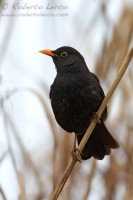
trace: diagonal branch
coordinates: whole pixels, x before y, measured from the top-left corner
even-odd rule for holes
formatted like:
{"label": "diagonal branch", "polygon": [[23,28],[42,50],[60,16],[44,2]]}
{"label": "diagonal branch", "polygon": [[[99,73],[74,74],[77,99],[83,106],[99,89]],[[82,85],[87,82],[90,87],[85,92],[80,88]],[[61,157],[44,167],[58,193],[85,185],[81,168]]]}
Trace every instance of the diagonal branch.
{"label": "diagonal branch", "polygon": [[[124,61],[118,73],[117,74],[115,79],[107,94],[103,100],[97,112],[97,115],[100,117],[106,106],[114,92],[123,76],[129,64],[132,59],[133,55],[133,48],[131,48]],[[50,200],[57,200],[66,182],[74,167],[76,163],[76,160],[71,158],[71,159],[68,164],[64,173],[64,174],[59,183],[55,189],[54,193],[52,195]],[[80,144],[79,145],[79,149],[82,153],[82,151],[88,140],[90,136],[96,125],[96,121],[97,120],[93,119],[90,124]]]}

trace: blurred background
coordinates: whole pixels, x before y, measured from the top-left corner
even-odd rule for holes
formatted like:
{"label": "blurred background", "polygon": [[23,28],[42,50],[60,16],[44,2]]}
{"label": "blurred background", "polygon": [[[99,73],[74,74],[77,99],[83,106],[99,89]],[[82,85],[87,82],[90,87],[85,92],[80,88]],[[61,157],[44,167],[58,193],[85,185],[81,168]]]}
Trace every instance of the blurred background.
{"label": "blurred background", "polygon": [[[74,1],[62,0],[22,0],[18,1],[10,0],[1,0],[0,3],[0,200],[48,200],[61,177],[65,169],[70,158],[74,135],[67,133],[59,127],[54,118],[50,104],[49,95],[49,90],[56,74],[55,66],[50,58],[38,53],[39,50],[48,48],[53,50],[61,46],[67,45],[76,48],[84,57],[90,70],[95,73],[99,78],[106,94],[116,75],[127,53],[133,44],[133,0],[94,0],[84,1],[80,0]],[[59,198],[59,199],[70,200],[129,200],[133,199],[133,91],[132,87],[133,83],[133,60],[110,102],[108,106],[109,116],[106,122],[108,128],[114,137],[118,140],[120,147],[118,150],[113,150],[111,155],[106,157],[101,161],[97,161],[92,158],[76,165]]]}

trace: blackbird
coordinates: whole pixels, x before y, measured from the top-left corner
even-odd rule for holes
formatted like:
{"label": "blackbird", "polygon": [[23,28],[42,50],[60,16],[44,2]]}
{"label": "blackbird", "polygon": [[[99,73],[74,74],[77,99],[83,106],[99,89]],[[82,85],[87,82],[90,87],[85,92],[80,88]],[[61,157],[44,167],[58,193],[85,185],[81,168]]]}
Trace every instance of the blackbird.
{"label": "blackbird", "polygon": [[[55,50],[50,50],[48,49],[39,51],[42,53],[51,56],[55,65],[57,72],[57,74],[53,83],[50,90],[50,96],[52,108],[56,119],[58,123],[62,128],[68,132],[74,132],[79,145],[91,121],[99,107],[105,95],[99,81],[98,77],[94,73],[90,72],[88,68],[82,55],[75,49],[66,45]],[[88,159],[92,157],[99,160],[103,159],[105,155],[109,155],[111,152],[111,148],[114,149],[119,147],[119,145],[113,137],[105,126],[104,121],[107,117],[107,106],[102,114],[100,122],[96,126],[92,133],[81,154],[81,158],[84,160]]]}

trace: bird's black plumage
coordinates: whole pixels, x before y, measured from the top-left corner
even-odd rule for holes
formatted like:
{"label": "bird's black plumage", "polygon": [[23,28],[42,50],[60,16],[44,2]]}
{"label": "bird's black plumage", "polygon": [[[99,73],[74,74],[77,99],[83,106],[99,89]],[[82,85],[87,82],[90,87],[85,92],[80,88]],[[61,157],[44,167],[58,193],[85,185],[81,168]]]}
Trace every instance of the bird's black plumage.
{"label": "bird's black plumage", "polygon": [[[57,70],[57,75],[51,87],[50,94],[51,103],[55,117],[59,125],[65,130],[69,132],[75,132],[77,135],[78,144],[79,144],[89,125],[93,117],[93,113],[97,111],[104,97],[104,93],[101,87],[99,80],[96,75],[90,72],[88,68],[82,55],[75,49],[71,47],[64,46],[59,48],[54,51],[48,50],[44,50],[40,52],[52,56],[52,58]],[[103,159],[105,155],[110,154],[110,148],[118,148],[118,143],[111,135],[105,126],[103,121],[107,118],[107,109],[106,107],[102,115],[102,119],[103,119],[101,124],[97,124],[86,145],[81,155],[82,159],[88,159],[92,156],[97,159]]]}

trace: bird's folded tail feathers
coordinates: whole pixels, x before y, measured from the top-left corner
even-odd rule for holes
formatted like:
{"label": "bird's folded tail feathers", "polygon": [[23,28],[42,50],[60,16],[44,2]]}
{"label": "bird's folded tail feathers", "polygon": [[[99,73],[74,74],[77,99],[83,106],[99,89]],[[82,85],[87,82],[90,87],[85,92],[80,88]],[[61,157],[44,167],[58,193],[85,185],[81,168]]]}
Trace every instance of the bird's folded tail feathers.
{"label": "bird's folded tail feathers", "polygon": [[[105,155],[109,155],[111,152],[111,148],[114,149],[119,147],[119,145],[118,143],[113,137],[108,130],[104,124],[105,123],[97,124],[91,135],[84,148],[82,152],[81,158],[84,160],[88,159],[93,156],[95,158],[101,160],[103,159]],[[81,134],[77,135],[78,144],[80,143],[82,139],[84,134]]]}

